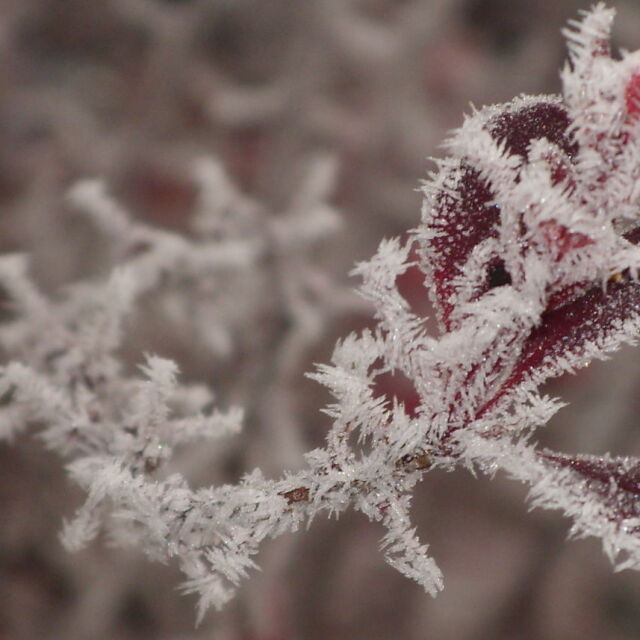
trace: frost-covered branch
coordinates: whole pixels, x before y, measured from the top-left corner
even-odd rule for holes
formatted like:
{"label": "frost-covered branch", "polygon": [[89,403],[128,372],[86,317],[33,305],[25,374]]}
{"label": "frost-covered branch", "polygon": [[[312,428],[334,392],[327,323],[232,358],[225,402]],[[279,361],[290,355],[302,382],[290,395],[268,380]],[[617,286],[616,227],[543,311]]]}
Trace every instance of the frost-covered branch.
{"label": "frost-covered branch", "polygon": [[[329,389],[335,401],[324,410],[332,421],[324,446],[304,455],[305,467],[272,480],[256,469],[235,485],[193,489],[182,476],[165,469],[175,448],[194,440],[232,433],[240,429],[241,412],[212,410],[212,397],[204,388],[179,385],[176,365],[156,356],[147,356],[140,375],[125,368],[118,354],[126,315],[148,293],[173,285],[172,309],[179,314],[187,294],[211,289],[209,300],[195,315],[205,343],[229,355],[235,316],[226,316],[216,288],[251,277],[257,265],[274,264],[282,309],[294,329],[280,344],[286,371],[291,372],[290,356],[317,333],[317,313],[336,313],[350,302],[309,261],[307,247],[337,228],[338,219],[326,200],[337,170],[331,158],[316,157],[288,212],[276,219],[265,218],[258,205],[238,192],[215,162],[197,168],[204,188],[190,238],[132,222],[97,183],[83,183],[71,195],[108,237],[119,266],[105,281],[72,287],[60,300],[49,300],[30,283],[23,259],[9,255],[0,264],[0,278],[19,315],[0,335],[13,361],[0,371],[0,434],[7,438],[34,424],[48,445],[71,459],[68,472],[87,492],[87,499],[62,534],[68,547],[80,548],[106,525],[115,542],[135,545],[159,559],[177,558],[186,577],[185,590],[200,594],[199,617],[210,606],[222,607],[250,568],[262,541],[309,524],[319,514],[338,514],[351,507],[384,526],[381,544],[387,562],[434,594],[443,587],[440,571],[416,533],[409,516],[413,487],[429,469],[462,467],[492,473],[500,469],[531,485],[533,504],[561,510],[574,520],[573,533],[598,536],[620,567],[640,567],[639,460],[628,458],[568,455],[537,448],[531,437],[563,404],[537,391],[546,379],[574,371],[638,338],[640,323],[638,204],[640,200],[640,52],[611,58],[608,42],[613,12],[600,3],[568,29],[569,62],[562,74],[562,96],[520,96],[511,102],[474,111],[448,142],[449,153],[425,185],[422,221],[407,243],[385,239],[371,259],[353,271],[362,278],[360,293],[375,308],[376,326],[338,342],[330,364],[319,365],[311,377]],[[440,328],[435,336],[401,291],[401,280],[418,267],[426,280],[418,295],[430,296]],[[384,381],[400,375],[408,382],[402,396]],[[214,334],[207,326],[209,316],[221,319]]]}

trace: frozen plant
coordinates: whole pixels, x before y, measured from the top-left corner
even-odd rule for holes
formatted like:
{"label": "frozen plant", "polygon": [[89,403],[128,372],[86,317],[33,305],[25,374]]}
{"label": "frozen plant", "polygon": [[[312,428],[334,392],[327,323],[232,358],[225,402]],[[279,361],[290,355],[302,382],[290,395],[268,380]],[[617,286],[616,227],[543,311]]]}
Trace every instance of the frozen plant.
{"label": "frozen plant", "polygon": [[[408,518],[412,490],[428,469],[461,467],[492,474],[501,469],[530,485],[534,505],[561,510],[571,518],[574,536],[598,536],[617,567],[640,569],[640,460],[622,457],[569,455],[538,448],[531,437],[563,404],[536,391],[545,380],[575,370],[637,339],[640,329],[639,248],[640,153],[640,51],[612,59],[608,41],[614,12],[599,3],[566,31],[570,59],[562,74],[563,96],[521,96],[511,102],[474,111],[448,142],[449,154],[426,184],[422,221],[407,243],[385,239],[374,257],[353,271],[362,277],[361,294],[376,307],[377,328],[348,336],[337,345],[330,365],[320,365],[311,377],[328,387],[336,401],[325,410],[333,421],[324,447],[305,454],[306,467],[273,481],[255,469],[235,485],[192,489],[181,475],[165,473],[166,461],[180,442],[237,430],[240,414],[211,412],[206,391],[178,386],[174,364],[150,355],[143,368],[145,380],[123,375],[117,357],[122,313],[157,276],[161,261],[190,265],[193,255],[184,244],[159,245],[165,236],[147,238],[144,255],[120,269],[100,288],[83,286],[57,304],[44,300],[27,280],[21,261],[8,257],[2,266],[2,283],[24,314],[1,337],[16,359],[2,369],[2,433],[8,437],[32,421],[42,425],[46,443],[70,458],[69,473],[89,494],[74,520],[65,525],[63,539],[73,549],[87,542],[105,523],[116,542],[137,545],[155,558],[176,558],[186,576],[185,590],[200,594],[199,617],[211,605],[222,606],[251,567],[262,540],[309,525],[314,516],[356,509],[386,528],[381,545],[387,562],[434,594],[442,588],[442,575]],[[414,312],[398,285],[415,267],[422,271],[439,323],[438,335],[428,334],[425,318]],[[242,254],[221,252],[216,244],[201,252],[194,277]],[[392,375],[405,378],[412,387],[411,397],[395,398],[385,381]],[[111,228],[118,214],[104,210]]]}

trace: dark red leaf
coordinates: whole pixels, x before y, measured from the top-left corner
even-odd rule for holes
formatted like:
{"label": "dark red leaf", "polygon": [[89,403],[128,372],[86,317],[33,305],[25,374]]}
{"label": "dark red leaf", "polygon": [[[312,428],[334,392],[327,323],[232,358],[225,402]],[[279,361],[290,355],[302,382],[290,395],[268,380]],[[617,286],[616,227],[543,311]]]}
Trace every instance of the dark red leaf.
{"label": "dark red leaf", "polygon": [[[432,275],[436,306],[439,318],[445,330],[452,330],[450,316],[455,307],[456,293],[454,281],[459,275],[475,246],[490,237],[497,237],[500,220],[500,208],[493,204],[494,196],[488,183],[473,166],[464,161],[445,178],[441,191],[436,195],[429,225],[436,234],[426,244],[423,253]],[[507,110],[487,123],[486,128],[495,139],[503,143],[508,152],[526,157],[531,140],[545,138],[559,146],[571,159],[577,148],[566,133],[570,122],[563,105],[541,99],[539,103],[526,106],[518,110]],[[498,283],[509,284],[512,277],[507,273],[496,274],[495,262],[488,271],[485,287],[476,293],[480,296]],[[585,245],[586,237],[567,232],[562,235],[561,230],[556,235],[563,251]],[[559,164],[556,172],[558,181],[565,179],[568,173],[567,167]]]}
{"label": "dark red leaf", "polygon": [[[620,332],[621,324],[640,315],[640,287],[624,273],[604,286],[598,281],[572,284],[550,295],[546,309],[539,322],[520,346],[520,354],[509,376],[493,396],[480,410],[480,415],[493,407],[510,391],[520,384],[531,379],[541,383],[544,378],[562,373],[564,359],[586,357],[589,343],[602,345],[605,340]],[[437,232],[423,246],[423,259],[431,272],[434,297],[444,331],[453,330],[451,315],[458,301],[456,282],[475,247],[489,237],[499,237],[500,211],[494,200],[490,184],[482,178],[479,171],[464,161],[443,180],[441,191],[436,195],[428,226]],[[562,104],[541,98],[536,104],[529,103],[520,108],[506,107],[503,112],[488,121],[485,127],[510,153],[519,155],[526,161],[528,149],[532,140],[544,138],[557,145],[565,155],[560,162],[552,162],[552,181],[569,181],[577,148],[567,132],[571,122]],[[571,231],[556,220],[546,220],[539,224],[542,232],[538,237],[552,250],[553,260],[560,260],[570,251],[577,251],[594,242],[588,236]],[[492,288],[512,284],[512,278],[499,255],[488,260],[485,282],[479,284],[475,297],[480,297]],[[531,248],[524,227],[520,246],[523,253]],[[640,233],[635,232],[626,238],[636,244],[640,238]],[[640,79],[633,80],[630,85],[639,85],[632,92],[640,89]]]}
{"label": "dark red leaf", "polygon": [[590,491],[596,495],[601,503],[605,505],[611,521],[620,522],[626,519],[640,517],[640,461],[627,458],[604,458],[599,456],[577,455],[570,455],[547,451],[542,451],[537,454],[553,467],[569,469],[586,482]]}

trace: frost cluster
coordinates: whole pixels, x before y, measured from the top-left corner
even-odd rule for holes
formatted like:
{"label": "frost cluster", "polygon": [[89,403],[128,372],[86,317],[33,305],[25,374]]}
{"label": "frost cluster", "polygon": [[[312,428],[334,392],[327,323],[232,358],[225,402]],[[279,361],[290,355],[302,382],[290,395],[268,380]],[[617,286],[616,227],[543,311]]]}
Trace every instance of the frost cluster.
{"label": "frost cluster", "polygon": [[[229,600],[264,540],[309,525],[315,516],[355,509],[385,528],[380,544],[387,562],[434,594],[442,588],[442,573],[417,537],[409,516],[412,489],[429,469],[461,467],[492,474],[501,469],[530,485],[534,505],[563,510],[573,521],[572,534],[597,536],[619,568],[640,568],[640,461],[627,457],[567,455],[537,447],[530,436],[563,405],[537,391],[544,380],[575,370],[637,338],[640,327],[638,204],[640,200],[640,52],[611,58],[608,39],[614,12],[599,4],[567,30],[570,59],[562,74],[563,96],[520,96],[511,102],[474,111],[448,142],[449,155],[424,185],[423,219],[407,243],[385,239],[372,259],[355,267],[362,296],[375,307],[376,328],[349,335],[337,344],[330,365],[319,365],[311,377],[329,388],[335,401],[325,409],[333,422],[323,447],[305,454],[305,467],[272,480],[256,469],[235,484],[193,490],[183,476],[166,469],[176,446],[239,431],[242,411],[213,409],[213,397],[204,387],[179,385],[175,363],[148,355],[138,374],[126,368],[119,353],[126,314],[160,287],[174,287],[169,308],[189,322],[214,352],[230,352],[239,317],[219,314],[219,295],[233,295],[253,266],[280,254],[282,246],[296,246],[296,264],[288,264],[284,300],[300,339],[312,332],[319,303],[333,309],[345,304],[343,294],[313,274],[305,248],[337,227],[335,212],[323,203],[331,182],[331,163],[322,160],[288,214],[267,226],[253,203],[234,191],[217,165],[202,164],[203,197],[191,239],[131,222],[98,183],[81,183],[70,196],[77,207],[87,212],[111,242],[118,266],[105,281],[78,284],[53,301],[34,288],[22,256],[6,256],[0,263],[0,281],[18,316],[2,328],[0,338],[12,361],[0,370],[0,435],[9,439],[30,425],[38,428],[47,445],[69,460],[69,475],[88,492],[86,501],[61,534],[68,548],[81,548],[105,526],[116,543],[138,546],[156,559],[177,559],[186,577],[183,589],[200,595],[199,616]],[[435,336],[402,290],[402,282],[418,267],[440,324]],[[403,394],[395,393],[390,378],[406,379]]]}

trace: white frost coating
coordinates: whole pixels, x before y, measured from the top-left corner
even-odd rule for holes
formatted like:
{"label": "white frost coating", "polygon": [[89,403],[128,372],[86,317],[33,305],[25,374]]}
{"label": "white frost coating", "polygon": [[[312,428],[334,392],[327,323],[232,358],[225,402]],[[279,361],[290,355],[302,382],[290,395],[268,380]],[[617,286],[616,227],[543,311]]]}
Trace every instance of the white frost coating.
{"label": "white frost coating", "polygon": [[[442,575],[409,519],[411,490],[431,467],[502,470],[531,485],[532,504],[561,510],[573,519],[573,534],[598,536],[619,567],[640,568],[640,508],[633,481],[640,485],[640,463],[629,458],[569,457],[536,449],[528,440],[534,429],[546,423],[562,404],[535,391],[546,378],[570,372],[638,338],[640,310],[614,308],[612,298],[636,286],[640,249],[622,234],[636,229],[640,192],[640,117],[635,116],[635,73],[640,74],[640,53],[626,54],[617,62],[606,55],[612,12],[599,3],[568,31],[571,64],[563,70],[563,97],[522,96],[509,103],[474,111],[447,144],[451,157],[441,161],[424,190],[423,220],[409,243],[385,239],[372,259],[356,266],[362,296],[375,307],[376,328],[347,336],[336,345],[330,364],[319,365],[311,377],[329,389],[335,401],[324,410],[333,421],[324,446],[304,455],[306,468],[270,481],[259,469],[245,475],[239,483],[194,490],[180,474],[168,474],[167,464],[179,445],[238,432],[243,412],[211,409],[213,395],[201,386],[182,386],[175,363],[150,354],[136,372],[129,374],[118,357],[126,322],[143,295],[174,287],[164,298],[167,313],[184,318],[215,355],[230,359],[242,317],[254,310],[254,292],[265,284],[256,275],[267,262],[275,263],[282,286],[281,312],[293,330],[282,342],[283,371],[294,370],[295,356],[318,333],[318,313],[327,317],[348,306],[343,292],[324,278],[307,257],[309,245],[339,229],[339,217],[328,202],[337,168],[333,157],[314,157],[289,209],[275,221],[236,188],[216,161],[201,161],[194,170],[201,189],[191,238],[134,223],[98,182],[83,182],[70,197],[109,236],[119,267],[104,281],[73,286],[58,302],[47,299],[30,281],[24,257],[0,258],[0,283],[17,307],[18,319],[0,328],[0,341],[14,360],[0,370],[0,437],[8,439],[38,422],[46,444],[69,459],[69,475],[88,492],[86,501],[63,529],[62,539],[71,550],[83,547],[105,526],[113,542],[138,546],[155,559],[177,559],[186,577],[184,591],[199,593],[198,616],[227,602],[254,564],[253,557],[265,539],[309,525],[318,514],[334,515],[352,507],[386,528],[380,544],[388,563],[435,595],[442,587]],[[497,129],[542,104],[567,116],[572,151],[546,136],[543,121],[521,150]],[[424,320],[401,293],[398,283],[416,264],[424,272],[442,331],[430,336]],[[473,169],[476,189],[490,192],[482,206],[496,215],[496,224],[469,247],[462,246],[476,231],[471,227],[449,247],[446,243],[475,212],[463,196]],[[602,291],[601,302],[583,324],[553,320],[582,295]],[[406,381],[408,392],[395,394],[393,376]],[[530,344],[539,339],[540,359]]]}

